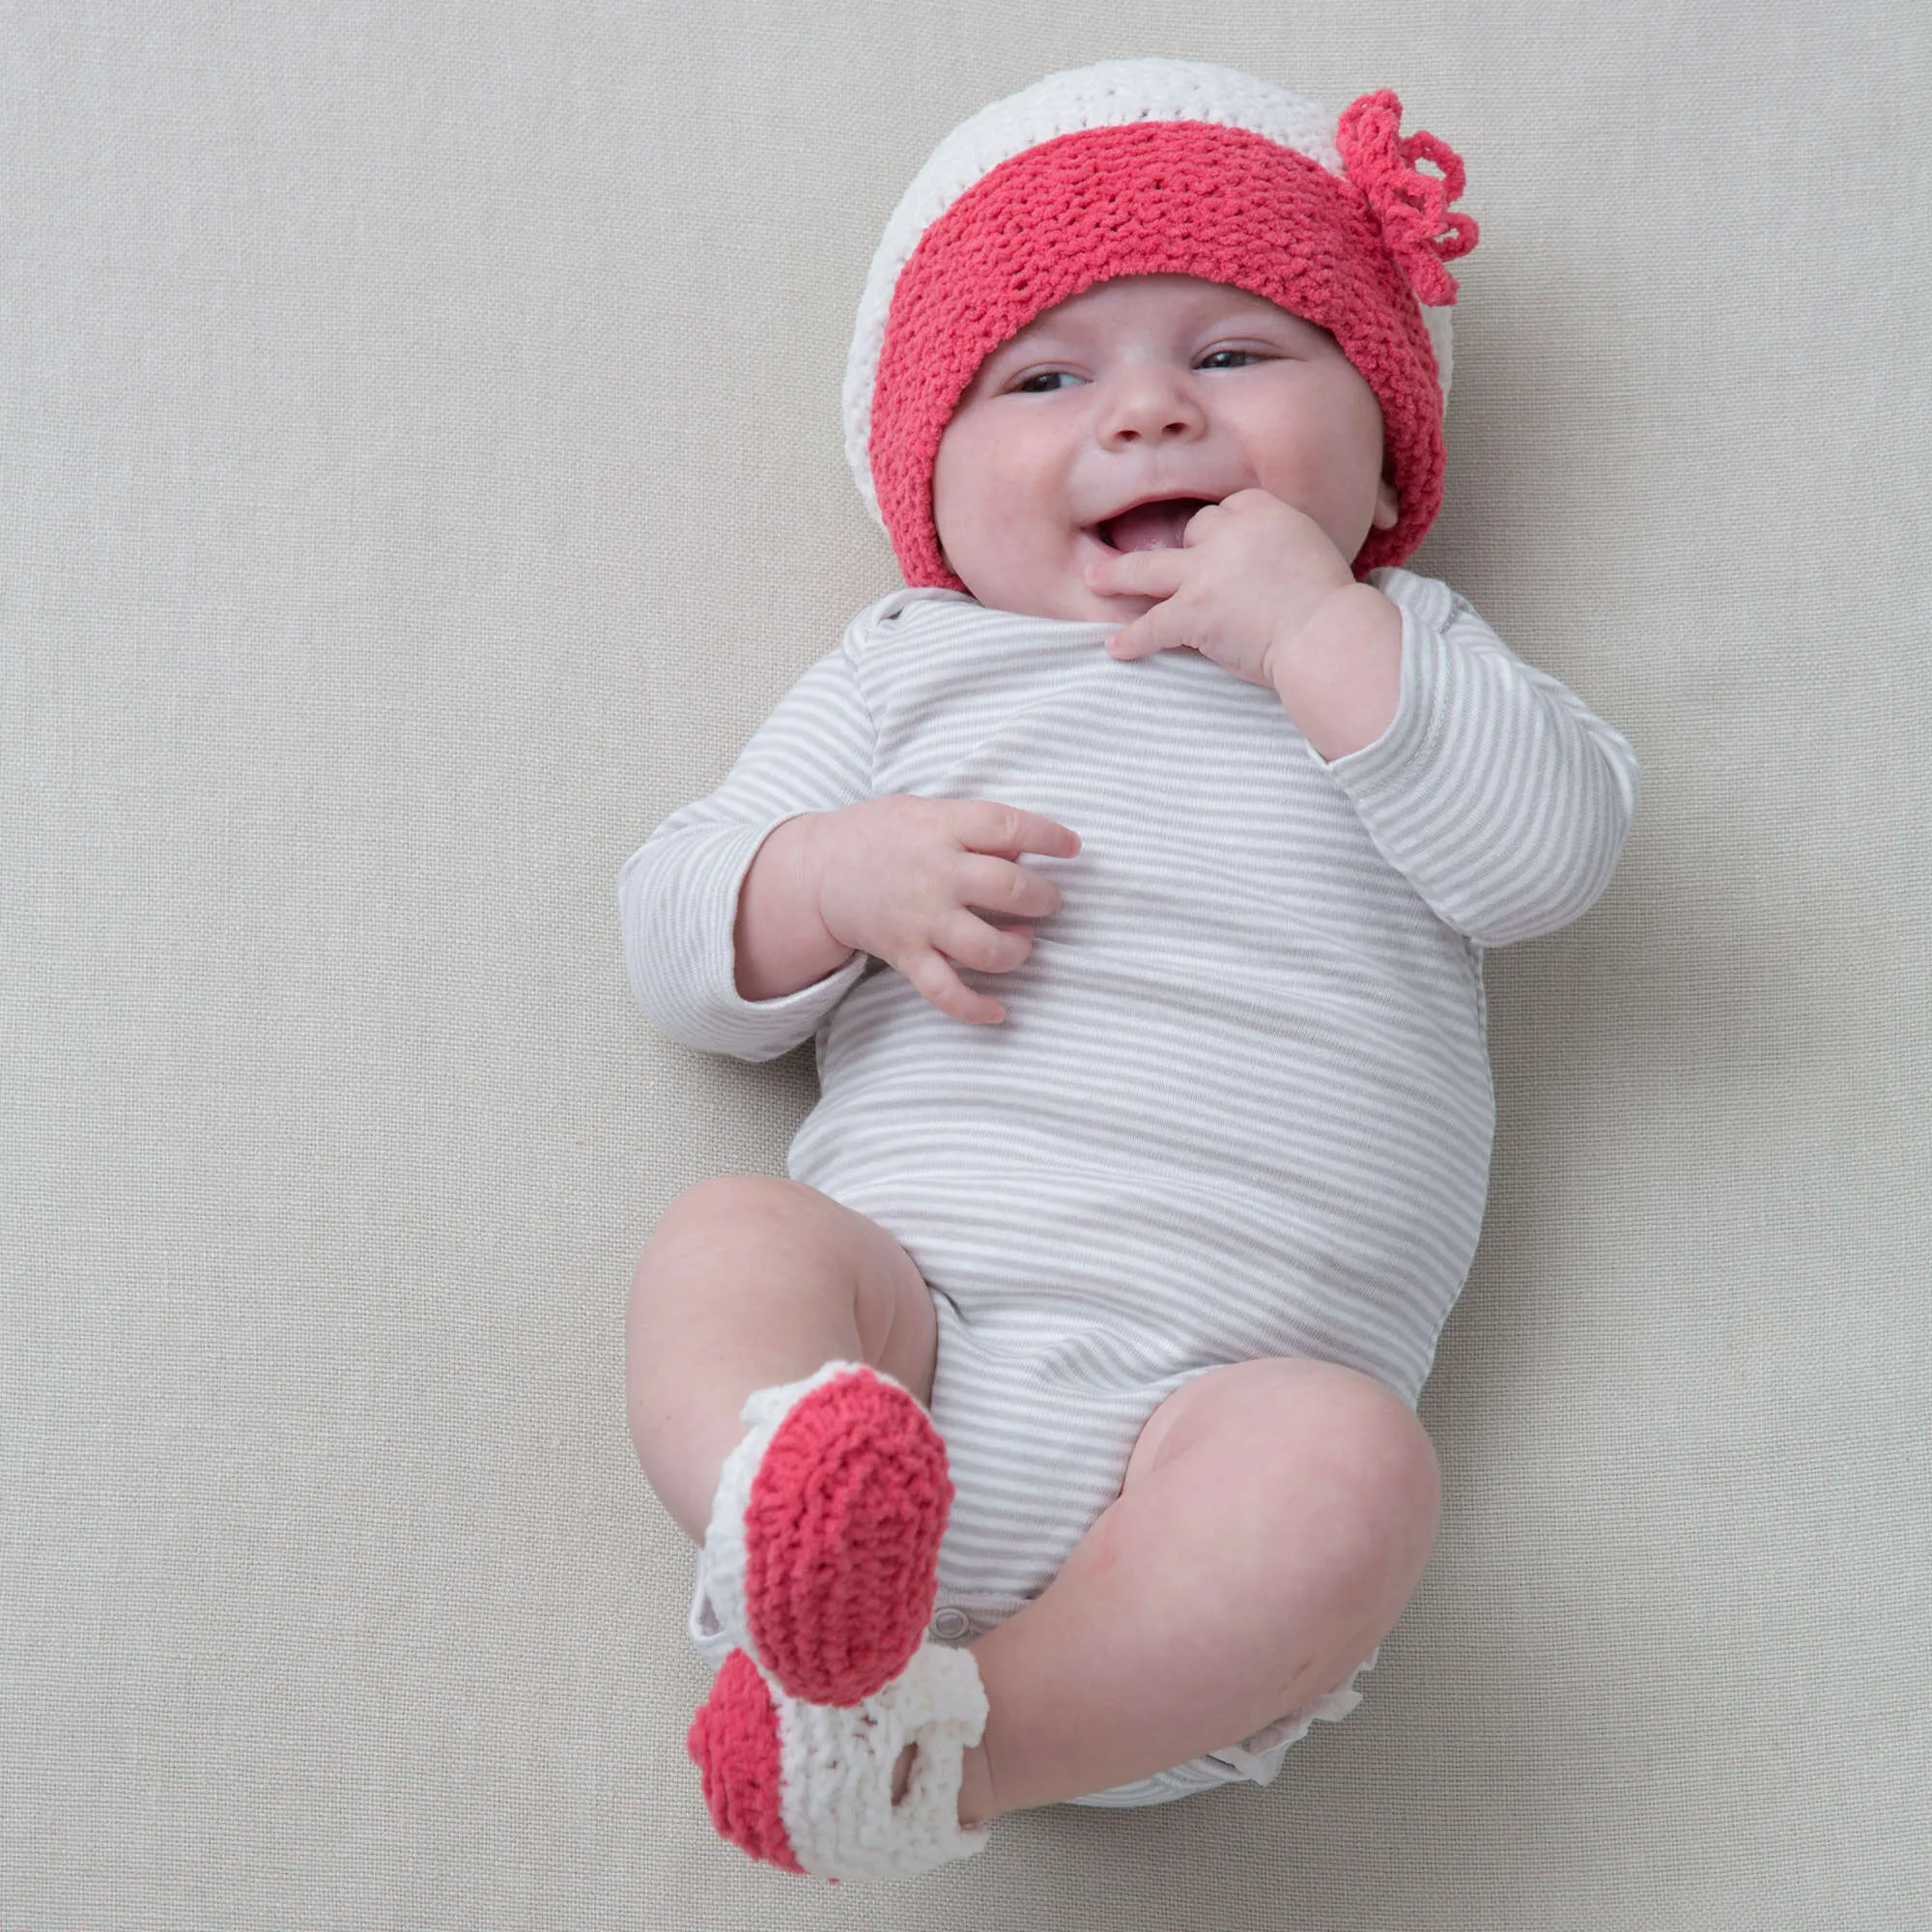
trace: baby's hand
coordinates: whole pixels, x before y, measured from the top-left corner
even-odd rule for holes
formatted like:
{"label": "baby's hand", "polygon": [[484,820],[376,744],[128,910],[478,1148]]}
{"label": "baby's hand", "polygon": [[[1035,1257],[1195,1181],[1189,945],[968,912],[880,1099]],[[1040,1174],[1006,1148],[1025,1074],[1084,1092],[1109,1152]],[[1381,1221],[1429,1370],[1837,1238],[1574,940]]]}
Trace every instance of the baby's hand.
{"label": "baby's hand", "polygon": [[818,915],[836,941],[886,960],[939,1010],[970,1023],[996,1024],[1007,1016],[1000,1002],[967,988],[952,962],[989,972],[1008,972],[1030,956],[1035,933],[1029,924],[996,927],[965,908],[1038,918],[1060,910],[1063,895],[1053,884],[1016,863],[1022,851],[1070,858],[1079,852],[1079,836],[1042,815],[992,802],[939,800],[895,793],[828,812],[818,826]]}
{"label": "baby's hand", "polygon": [[1182,549],[1151,549],[1098,559],[1086,568],[1087,584],[1101,596],[1159,599],[1107,640],[1109,654],[1127,661],[1171,648],[1190,648],[1250,683],[1280,689],[1274,661],[1318,610],[1355,582],[1350,564],[1315,519],[1260,488],[1249,488],[1196,512],[1182,531]]}

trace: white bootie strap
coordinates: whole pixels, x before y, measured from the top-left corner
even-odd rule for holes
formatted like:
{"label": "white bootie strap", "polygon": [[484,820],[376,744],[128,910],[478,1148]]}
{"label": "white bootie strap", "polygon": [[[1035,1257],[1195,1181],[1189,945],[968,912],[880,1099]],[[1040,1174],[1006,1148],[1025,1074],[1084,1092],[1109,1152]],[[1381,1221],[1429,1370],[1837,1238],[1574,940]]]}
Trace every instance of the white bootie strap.
{"label": "white bootie strap", "polygon": [[[965,1749],[980,1742],[989,1708],[972,1652],[927,1643],[922,1646],[900,1676],[854,1708],[837,1708],[779,1697],[781,1812],[797,1861],[808,1872],[840,1880],[910,1877],[981,1851],[989,1839],[990,1824],[963,1830],[956,1819]],[[907,1790],[895,1805],[891,1793],[897,1760],[908,1744],[917,1746]]]}

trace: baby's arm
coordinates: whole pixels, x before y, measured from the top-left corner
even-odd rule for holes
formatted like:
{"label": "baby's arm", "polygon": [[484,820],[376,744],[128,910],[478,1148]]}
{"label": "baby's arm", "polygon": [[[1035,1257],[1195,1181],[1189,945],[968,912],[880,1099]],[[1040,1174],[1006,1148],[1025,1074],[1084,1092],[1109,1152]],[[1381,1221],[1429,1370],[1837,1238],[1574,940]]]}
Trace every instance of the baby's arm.
{"label": "baby's arm", "polygon": [[759,847],[740,890],[734,938],[735,984],[747,1002],[763,1002],[789,995],[835,973],[851,959],[855,949],[833,938],[817,909],[824,836],[837,818],[836,814],[803,814],[780,824]]}
{"label": "baby's arm", "polygon": [[1578,917],[1600,896],[1612,875],[1634,810],[1640,770],[1632,745],[1557,679],[1516,657],[1468,603],[1437,581],[1388,568],[1370,577],[1405,611],[1401,698],[1395,717],[1376,742],[1326,763],[1380,852],[1444,922],[1484,948],[1552,932]]}
{"label": "baby's arm", "polygon": [[[848,955],[828,975],[829,961],[792,980],[782,996],[753,999],[738,988],[734,941],[741,890],[763,849],[806,815],[829,812],[869,797],[875,733],[850,652],[857,622],[842,644],[808,669],[748,741],[724,780],[713,792],[669,813],[624,865],[618,887],[625,964],[634,994],[656,1028],[692,1046],[757,1061],[775,1058],[806,1038],[863,971],[863,961]],[[782,879],[782,867],[774,864],[770,879]]]}
{"label": "baby's arm", "polygon": [[718,789],[668,815],[625,865],[618,888],[626,965],[634,993],[656,1027],[690,1045],[762,1062],[803,1041],[862,975],[867,953],[892,964],[936,1008],[962,1021],[990,1024],[1005,1018],[1000,1003],[964,985],[954,965],[1000,973],[1019,966],[1033,951],[1030,926],[996,927],[967,908],[1024,918],[1047,917],[1061,905],[1058,888],[1018,865],[1022,851],[1076,855],[1078,837],[1039,815],[986,800],[932,800],[905,794],[870,798],[874,731],[851,650],[865,612],[838,648],[809,669],[753,735]]}

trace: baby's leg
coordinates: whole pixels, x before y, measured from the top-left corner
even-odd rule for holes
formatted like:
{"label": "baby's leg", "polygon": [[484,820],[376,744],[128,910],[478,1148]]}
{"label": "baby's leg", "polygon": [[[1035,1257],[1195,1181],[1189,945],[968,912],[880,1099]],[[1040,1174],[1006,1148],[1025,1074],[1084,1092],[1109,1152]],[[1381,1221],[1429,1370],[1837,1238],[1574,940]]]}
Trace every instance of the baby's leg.
{"label": "baby's leg", "polygon": [[723,1462],[747,1432],[739,1413],[753,1390],[802,1379],[831,1360],[864,1361],[884,1371],[923,1403],[929,1403],[936,1348],[936,1322],[929,1292],[911,1258],[878,1224],[808,1186],[769,1177],[726,1177],[699,1182],[677,1197],[662,1214],[636,1270],[627,1322],[628,1420],[640,1462],[655,1494],[696,1543],[703,1542]]}
{"label": "baby's leg", "polygon": [[980,1752],[969,1756],[959,1807],[963,1822],[1109,1789],[1237,1741],[1345,1683],[1392,1627],[1426,1567],[1439,1514],[1439,1475],[1432,1443],[1408,1408],[1372,1378],[1334,1365],[1300,1358],[1243,1362],[1188,1382],[1151,1418],[1131,1457],[1121,1496],[1101,1515],[1038,1600],[973,1646],[991,1709]]}

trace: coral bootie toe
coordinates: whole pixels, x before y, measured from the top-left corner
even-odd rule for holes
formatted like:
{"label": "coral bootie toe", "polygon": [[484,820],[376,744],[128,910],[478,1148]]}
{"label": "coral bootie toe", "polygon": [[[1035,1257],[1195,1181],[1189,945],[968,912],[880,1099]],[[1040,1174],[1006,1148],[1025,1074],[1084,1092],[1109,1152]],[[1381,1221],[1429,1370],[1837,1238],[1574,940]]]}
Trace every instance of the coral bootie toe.
{"label": "coral bootie toe", "polygon": [[[956,1817],[965,1750],[982,1737],[988,1706],[972,1654],[925,1643],[899,1673],[876,1693],[845,1708],[807,1703],[774,1690],[744,1651],[732,1651],[688,1732],[688,1752],[699,1769],[705,1804],[720,1833],[749,1855],[785,1870],[838,1880],[910,1877],[977,1853],[989,1841],[990,1825],[961,1828]],[[891,1791],[897,1759],[907,1744],[918,1747],[905,1795],[895,1804]]]}
{"label": "coral bootie toe", "polygon": [[731,1643],[751,1656],[783,1694],[814,1704],[851,1706],[877,1691],[903,1669],[921,1642],[936,1595],[938,1550],[953,1494],[943,1441],[923,1407],[893,1378],[864,1364],[832,1361],[804,1380],[753,1391],[740,1416],[753,1427],[723,1465],[704,1548],[711,1603]]}
{"label": "coral bootie toe", "polygon": [[722,1667],[708,1700],[698,1710],[687,1735],[687,1751],[699,1770],[704,1800],[719,1833],[753,1857],[795,1873],[802,1872],[783,1824],[781,1805],[781,1747],[777,1707],[763,1677],[742,1650],[733,1650]]}

